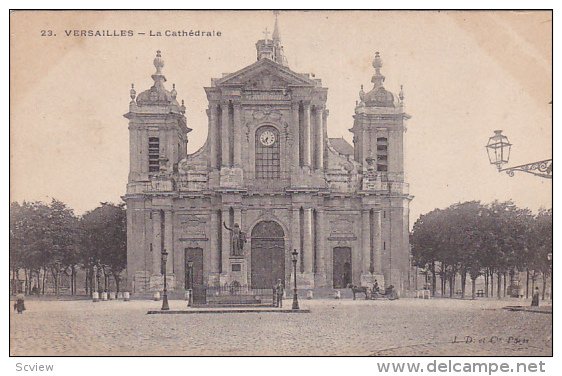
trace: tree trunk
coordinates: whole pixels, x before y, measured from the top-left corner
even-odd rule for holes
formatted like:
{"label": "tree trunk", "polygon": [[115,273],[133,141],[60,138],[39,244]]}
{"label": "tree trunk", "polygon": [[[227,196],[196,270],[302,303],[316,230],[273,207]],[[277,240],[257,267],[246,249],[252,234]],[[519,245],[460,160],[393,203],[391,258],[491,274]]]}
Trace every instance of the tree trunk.
{"label": "tree trunk", "polygon": [[432,295],[434,298],[436,291],[436,275],[435,266],[435,262],[432,262],[432,266],[431,270],[432,274]]}
{"label": "tree trunk", "polygon": [[494,276],[493,269],[490,269],[489,271],[490,289],[490,297],[493,297],[494,295]]}
{"label": "tree trunk", "polygon": [[547,281],[547,277],[546,273],[542,273],[542,300],[545,300],[545,296]]}
{"label": "tree trunk", "polygon": [[70,283],[71,295],[73,296],[75,295],[74,276],[74,266],[71,266]]}
{"label": "tree trunk", "polygon": [[465,298],[466,282],[467,273],[466,270],[463,270],[461,274],[461,298],[463,299]]}
{"label": "tree trunk", "polygon": [[501,299],[501,274],[498,270],[497,275],[497,298],[500,299]]}
{"label": "tree trunk", "polygon": [[476,286],[476,280],[477,276],[476,278],[471,278],[472,294],[472,300],[475,300],[476,296],[475,292]]}
{"label": "tree trunk", "polygon": [[43,270],[42,281],[42,295],[45,295],[45,289],[46,273],[46,268],[41,269]]}
{"label": "tree trunk", "polygon": [[527,300],[529,296],[529,277],[530,275],[529,268],[526,268],[526,292],[525,294]]}
{"label": "tree trunk", "polygon": [[489,295],[489,291],[488,293],[489,287],[489,279],[487,269],[484,273],[485,283],[485,293],[486,299]]}
{"label": "tree trunk", "polygon": [[454,290],[455,274],[453,271],[449,277],[449,297],[452,298],[454,297]]}
{"label": "tree trunk", "polygon": [[114,277],[116,290],[116,294],[119,293],[120,289],[119,291],[120,280],[119,276],[115,274],[113,275]]}
{"label": "tree trunk", "polygon": [[533,272],[531,278],[532,283],[531,286],[531,295],[534,294],[535,287],[536,273],[533,269]]}
{"label": "tree trunk", "polygon": [[506,297],[507,295],[507,272],[504,272],[503,275],[503,296]]}

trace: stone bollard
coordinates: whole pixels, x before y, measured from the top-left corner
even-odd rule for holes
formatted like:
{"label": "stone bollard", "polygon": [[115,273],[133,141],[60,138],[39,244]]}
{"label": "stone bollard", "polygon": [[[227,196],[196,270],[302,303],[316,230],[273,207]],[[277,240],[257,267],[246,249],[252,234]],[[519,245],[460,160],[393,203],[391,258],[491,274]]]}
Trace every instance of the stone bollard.
{"label": "stone bollard", "polygon": [[334,298],[337,299],[341,299],[341,292],[339,290],[335,290],[337,291],[334,291]]}
{"label": "stone bollard", "polygon": [[159,301],[160,299],[160,291],[159,293],[158,291],[154,293],[154,301]]}
{"label": "stone bollard", "polygon": [[114,300],[115,298],[114,292],[108,292],[108,300]]}
{"label": "stone bollard", "polygon": [[92,292],[92,301],[94,302],[98,302],[99,300],[99,296],[98,292]]}
{"label": "stone bollard", "polygon": [[117,299],[123,299],[123,292],[118,292],[117,295]]}
{"label": "stone bollard", "polygon": [[309,300],[313,299],[313,292],[312,290],[308,290],[307,293],[307,297],[305,297]]}
{"label": "stone bollard", "polygon": [[129,292],[125,292],[124,291],[123,296],[124,301],[128,301],[130,300],[130,296]]}
{"label": "stone bollard", "polygon": [[103,291],[105,292],[102,292],[101,296],[101,300],[103,301],[107,301],[108,297],[107,299],[107,292]]}

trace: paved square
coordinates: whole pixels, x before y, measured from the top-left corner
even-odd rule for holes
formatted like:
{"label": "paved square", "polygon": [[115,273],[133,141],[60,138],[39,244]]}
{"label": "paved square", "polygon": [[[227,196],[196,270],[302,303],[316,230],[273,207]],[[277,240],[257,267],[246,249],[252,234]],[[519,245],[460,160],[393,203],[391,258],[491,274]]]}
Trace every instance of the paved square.
{"label": "paved square", "polygon": [[[112,301],[93,303],[89,301],[26,301],[27,311],[21,315],[10,313],[11,355],[498,355],[552,355],[552,315],[527,312],[511,312],[501,308],[508,305],[525,305],[529,302],[510,300],[459,300],[437,299],[427,300],[401,299],[396,301],[301,300],[301,308],[310,308],[311,314],[257,313],[177,315],[146,315],[148,310],[159,308],[161,302],[147,301]],[[187,309],[184,301],[170,301],[170,309]]]}

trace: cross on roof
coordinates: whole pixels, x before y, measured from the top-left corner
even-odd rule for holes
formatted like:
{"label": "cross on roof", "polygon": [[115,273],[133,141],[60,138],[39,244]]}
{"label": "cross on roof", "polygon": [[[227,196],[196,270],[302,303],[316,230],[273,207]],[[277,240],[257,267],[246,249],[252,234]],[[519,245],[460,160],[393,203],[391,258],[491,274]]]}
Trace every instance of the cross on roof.
{"label": "cross on roof", "polygon": [[268,36],[270,33],[267,28],[266,26],[265,31],[263,31],[264,37],[265,35],[265,39],[266,41],[268,40]]}

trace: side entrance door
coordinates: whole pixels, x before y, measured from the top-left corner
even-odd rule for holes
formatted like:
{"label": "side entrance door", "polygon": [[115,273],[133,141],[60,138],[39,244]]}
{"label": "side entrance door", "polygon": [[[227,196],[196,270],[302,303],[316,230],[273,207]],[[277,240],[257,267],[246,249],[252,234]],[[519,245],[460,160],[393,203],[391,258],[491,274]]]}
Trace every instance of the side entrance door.
{"label": "side entrance door", "polygon": [[[203,265],[203,252],[202,248],[196,247],[190,247],[185,249],[185,290],[192,288],[193,292],[193,302],[196,304],[205,304],[206,300],[204,284]],[[190,268],[190,264],[193,266]]]}
{"label": "side entrance door", "polygon": [[333,250],[333,288],[345,288],[352,283],[352,272],[351,247],[335,247]]}

